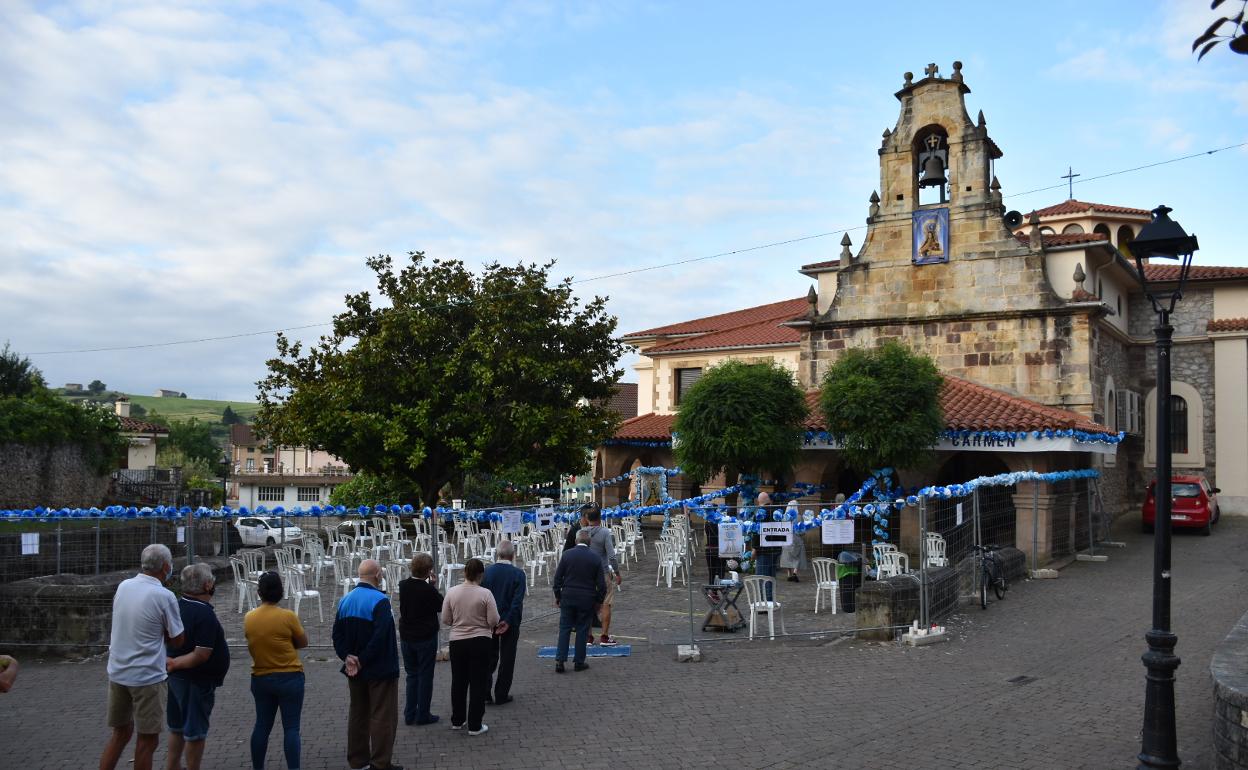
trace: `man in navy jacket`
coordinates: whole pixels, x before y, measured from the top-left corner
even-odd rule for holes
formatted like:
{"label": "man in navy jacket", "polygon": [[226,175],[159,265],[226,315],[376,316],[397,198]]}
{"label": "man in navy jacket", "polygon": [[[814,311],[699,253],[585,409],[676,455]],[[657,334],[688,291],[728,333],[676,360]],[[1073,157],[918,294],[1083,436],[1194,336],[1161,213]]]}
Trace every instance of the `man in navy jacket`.
{"label": "man in navy jacket", "polygon": [[347,751],[349,767],[354,769],[401,770],[401,766],[392,764],[391,759],[397,725],[399,668],[396,631],[389,599],[380,589],[381,565],[375,560],[365,559],[358,568],[359,582],[340,602],[332,633],[335,652],[345,662],[342,671],[348,678],[350,702],[347,726]]}
{"label": "man in navy jacket", "polygon": [[575,671],[587,670],[588,665],[585,661],[591,619],[604,599],[606,591],[603,565],[600,557],[589,549],[588,545],[592,534],[590,530],[582,529],[576,534],[576,547],[564,552],[555,574],[552,587],[561,613],[555,671],[563,674],[568,650],[570,632],[576,630],[576,644],[574,657]]}
{"label": "man in navy jacket", "polygon": [[485,570],[482,586],[492,592],[497,605],[500,622],[494,636],[494,663],[490,671],[497,670],[497,677],[492,688],[492,698],[488,687],[486,701],[495,705],[503,705],[514,699],[509,694],[512,681],[527,581],[525,572],[513,564],[514,545],[505,539],[496,546],[496,561]]}

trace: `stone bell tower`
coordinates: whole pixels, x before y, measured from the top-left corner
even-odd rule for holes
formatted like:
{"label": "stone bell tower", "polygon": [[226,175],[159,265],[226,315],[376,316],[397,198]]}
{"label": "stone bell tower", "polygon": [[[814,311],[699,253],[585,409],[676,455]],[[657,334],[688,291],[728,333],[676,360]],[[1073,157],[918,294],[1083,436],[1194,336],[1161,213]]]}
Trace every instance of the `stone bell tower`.
{"label": "stone bell tower", "polygon": [[805,266],[801,272],[818,280],[818,293],[806,318],[792,325],[805,327],[800,375],[807,385],[817,385],[829,363],[850,347],[872,347],[885,340],[897,340],[933,358],[941,371],[1025,395],[1042,403],[1079,409],[1088,403],[1087,316],[1078,317],[1053,290],[1047,278],[1041,238],[1018,239],[1011,231],[992,164],[1003,154],[989,136],[982,111],[973,121],[963,101],[970,90],[963,79],[961,62],[954,62],[950,77],[943,77],[935,64],[928,65],[920,81],[907,71],[902,88],[895,94],[902,107],[894,128],[885,130],[880,149],[880,189],[871,194],[866,237],[855,255],[847,233],[839,259]]}

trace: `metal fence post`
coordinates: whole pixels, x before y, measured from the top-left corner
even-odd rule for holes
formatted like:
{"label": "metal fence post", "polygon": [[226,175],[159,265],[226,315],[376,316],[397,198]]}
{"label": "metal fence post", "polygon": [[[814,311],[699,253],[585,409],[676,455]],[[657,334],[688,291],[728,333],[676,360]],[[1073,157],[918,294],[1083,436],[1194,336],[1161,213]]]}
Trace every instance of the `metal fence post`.
{"label": "metal fence post", "polygon": [[195,559],[194,546],[195,525],[194,512],[190,511],[187,515],[186,536],[187,553],[188,565],[193,564]]}
{"label": "metal fence post", "polygon": [[1095,536],[1096,523],[1094,519],[1093,490],[1093,478],[1089,477],[1086,481],[1086,503],[1088,519],[1089,535],[1089,555],[1095,556]]}
{"label": "metal fence post", "polygon": [[62,574],[62,525],[59,519],[57,524],[56,557],[56,574]]}
{"label": "metal fence post", "polygon": [[919,515],[920,532],[919,555],[919,578],[920,624],[925,629],[929,628],[928,617],[926,568],[925,564],[927,528],[927,509],[926,498],[921,497]]}
{"label": "metal fence post", "polygon": [[1032,512],[1033,526],[1032,551],[1032,571],[1038,570],[1038,535],[1039,531],[1038,522],[1038,481],[1032,480],[1033,489]]}
{"label": "metal fence post", "polygon": [[686,540],[688,561],[686,567],[686,573],[688,592],[690,639],[690,655],[696,648],[693,590],[693,580],[691,574],[693,560],[693,530],[691,518],[693,513],[686,507]]}
{"label": "metal fence post", "polygon": [[94,574],[99,576],[100,570],[101,523],[101,519],[97,518],[95,520],[95,551]]}
{"label": "metal fence post", "polygon": [[[977,486],[973,491],[972,502],[973,524],[973,541],[976,547],[982,546],[980,493]],[[972,569],[973,575],[972,583],[973,589],[973,597],[979,595],[981,589],[980,582],[982,579],[982,570],[977,567]],[[975,565],[978,567],[979,560],[975,560]]]}

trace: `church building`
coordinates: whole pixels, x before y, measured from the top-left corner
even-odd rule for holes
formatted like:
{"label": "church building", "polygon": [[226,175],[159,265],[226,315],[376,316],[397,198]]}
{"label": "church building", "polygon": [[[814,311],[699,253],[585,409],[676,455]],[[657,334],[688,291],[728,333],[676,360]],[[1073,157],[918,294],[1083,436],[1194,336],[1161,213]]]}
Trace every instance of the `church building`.
{"label": "church building", "polygon": [[[884,131],[879,149],[880,187],[870,195],[865,238],[857,249],[846,234],[838,258],[799,268],[814,284],[804,296],[628,334],[623,339],[638,348],[638,413],[595,453],[595,478],[612,478],[639,466],[671,465],[671,427],[682,396],[704,370],[727,359],[781,362],[811,395],[810,438],[792,482],[823,484],[826,498],[855,490],[862,481],[842,467],[835,450],[820,442],[816,393],[829,366],[845,350],[895,340],[933,359],[946,379],[941,399],[947,426],[932,467],[902,471],[903,484],[957,483],[983,475],[1022,470],[1050,471],[1094,467],[1101,471],[1099,494],[1108,515],[1137,512],[1155,465],[1153,311],[1137,280],[1129,244],[1151,217],[1149,210],[1071,200],[1024,214],[1006,211],[993,163],[1003,152],[990,136],[983,112],[971,119],[960,61],[946,78],[931,64],[919,80],[905,73],[897,123]],[[1175,314],[1170,419],[1174,437],[1174,473],[1203,473],[1219,488],[1223,512],[1248,512],[1248,268],[1202,266],[1201,256],[1220,247],[1208,243],[1197,257]],[[1048,555],[1068,547],[1074,524],[1050,504],[1060,490],[1021,484],[1009,491],[1018,502],[1014,545]],[[1176,266],[1147,264],[1149,281],[1174,281]],[[602,489],[600,501],[612,505],[628,497],[627,483]],[[688,489],[688,479],[671,480],[673,497]],[[722,478],[705,489],[727,485]]]}

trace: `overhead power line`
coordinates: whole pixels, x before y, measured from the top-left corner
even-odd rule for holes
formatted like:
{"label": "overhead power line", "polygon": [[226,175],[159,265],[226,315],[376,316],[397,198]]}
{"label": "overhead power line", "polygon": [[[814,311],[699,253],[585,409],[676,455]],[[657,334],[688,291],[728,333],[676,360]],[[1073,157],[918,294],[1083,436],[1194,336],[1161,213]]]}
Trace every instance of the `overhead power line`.
{"label": "overhead power line", "polygon": [[[595,282],[780,247],[864,229],[865,224],[796,237],[680,260],[673,261],[579,279],[570,280],[571,286]],[[320,328],[332,325],[332,321],[184,340],[102,347],[32,352],[31,356],[63,355],[136,350],[198,344]],[[1248,146],[1248,141],[1088,177],[1074,184],[1083,184],[1112,177],[1211,155]],[[1066,182],[1002,196],[1005,198],[1015,198],[1066,187]],[[426,312],[455,307],[455,303],[415,308],[412,312]],[[491,300],[500,296],[512,296],[539,290],[533,289],[508,294],[492,295]]]}

